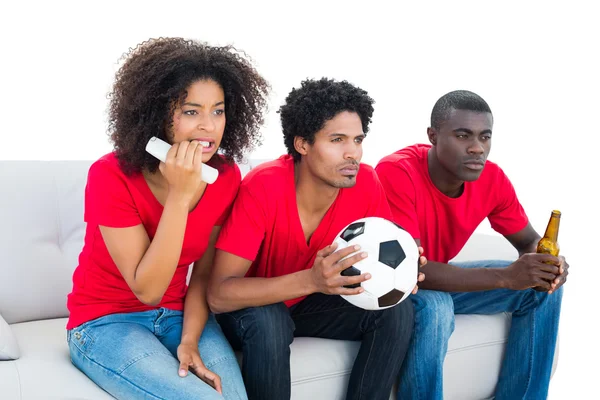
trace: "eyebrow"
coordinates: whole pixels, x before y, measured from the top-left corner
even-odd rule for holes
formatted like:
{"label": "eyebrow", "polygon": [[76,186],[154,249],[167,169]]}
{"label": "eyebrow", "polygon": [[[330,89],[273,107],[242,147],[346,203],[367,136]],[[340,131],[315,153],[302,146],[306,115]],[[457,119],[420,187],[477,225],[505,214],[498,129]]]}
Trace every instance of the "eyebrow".
{"label": "eyebrow", "polygon": [[[331,133],[327,136],[332,137],[348,137],[348,135],[343,133]],[[365,134],[361,134],[355,137],[365,138],[366,136]]]}
{"label": "eyebrow", "polygon": [[[453,132],[458,133],[462,133],[473,134],[473,131],[469,129],[465,128],[456,128],[458,129],[454,129]],[[488,129],[481,131],[480,134],[490,134],[493,132],[489,129]]]}
{"label": "eyebrow", "polygon": [[[203,107],[201,104],[190,102],[186,102],[182,104],[185,106],[190,106],[202,108]],[[224,101],[221,101],[214,104],[213,107],[217,106],[225,104],[224,103]]]}

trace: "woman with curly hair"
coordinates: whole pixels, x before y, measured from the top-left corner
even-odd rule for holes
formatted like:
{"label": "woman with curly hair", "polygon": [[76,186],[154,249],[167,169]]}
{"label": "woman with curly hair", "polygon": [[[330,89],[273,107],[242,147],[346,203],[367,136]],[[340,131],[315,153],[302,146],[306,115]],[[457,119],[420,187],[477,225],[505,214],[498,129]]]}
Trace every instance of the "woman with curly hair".
{"label": "woman with curly hair", "polygon": [[[258,142],[269,86],[243,55],[230,46],[216,47],[185,39],[168,38],[147,41],[132,49],[118,72],[110,98],[109,128],[114,150],[91,165],[86,186],[84,218],[87,224],[83,249],[73,276],[73,289],[68,298],[69,320],[66,328],[72,363],[104,390],[119,399],[149,398],[158,399],[247,399],[246,393],[235,355],[207,306],[206,289],[216,239],[238,190],[241,174],[235,162]],[[163,164],[144,150],[148,140],[155,136],[172,145]],[[217,181],[209,185],[201,179],[202,162],[219,170]],[[187,287],[189,264],[194,264]]]}

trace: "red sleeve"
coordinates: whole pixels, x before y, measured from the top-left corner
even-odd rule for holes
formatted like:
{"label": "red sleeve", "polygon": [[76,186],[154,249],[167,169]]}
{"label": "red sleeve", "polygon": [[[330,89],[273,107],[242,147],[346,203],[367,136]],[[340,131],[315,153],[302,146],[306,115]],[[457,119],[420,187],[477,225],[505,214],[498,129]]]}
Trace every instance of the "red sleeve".
{"label": "red sleeve", "polygon": [[420,239],[418,219],[416,209],[416,193],[414,184],[405,170],[389,162],[385,162],[377,165],[375,169],[386,195],[392,213],[393,221],[407,231],[416,239]]}
{"label": "red sleeve", "polygon": [[88,178],[85,190],[85,205],[84,220],[89,223],[111,227],[128,227],[138,225],[142,223],[128,186],[127,178],[118,167],[118,164],[113,164],[108,161],[100,160],[92,164],[88,172]]}
{"label": "red sleeve", "polygon": [[214,226],[222,226],[229,216],[231,212],[233,204],[237,195],[239,188],[241,180],[241,173],[237,164],[233,164],[233,171],[229,174],[231,177],[227,183],[227,190],[229,190],[230,196],[227,198],[228,204],[221,215],[219,217]]}
{"label": "red sleeve", "polygon": [[498,189],[496,190],[497,196],[497,202],[494,208],[488,217],[492,228],[502,235],[510,235],[518,232],[524,228],[528,222],[528,218],[524,210],[517,197],[516,193],[512,184],[503,171],[499,168],[499,173],[495,183]]}
{"label": "red sleeve", "polygon": [[264,194],[257,196],[249,185],[243,183],[240,187],[239,192],[232,208],[231,213],[225,223],[220,233],[219,238],[216,244],[216,248],[249,260],[254,261],[260,248],[265,235],[267,199],[262,190],[256,192]]}

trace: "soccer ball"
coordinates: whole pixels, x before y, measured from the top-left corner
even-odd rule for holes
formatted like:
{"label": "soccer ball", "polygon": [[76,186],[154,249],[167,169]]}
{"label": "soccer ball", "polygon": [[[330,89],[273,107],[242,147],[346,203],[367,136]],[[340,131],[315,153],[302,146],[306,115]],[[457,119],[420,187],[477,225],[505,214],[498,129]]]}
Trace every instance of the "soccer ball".
{"label": "soccer ball", "polygon": [[345,300],[358,307],[369,310],[379,310],[395,306],[407,298],[417,283],[419,255],[417,244],[409,233],[398,225],[386,219],[375,217],[367,217],[355,221],[344,228],[338,235],[334,241],[338,244],[338,251],[348,246],[359,244],[361,248],[359,251],[366,251],[368,256],[340,273],[345,276],[359,275],[367,272],[371,274],[371,279],[355,285],[350,285],[346,287],[363,287],[364,291],[356,295],[341,295]]}

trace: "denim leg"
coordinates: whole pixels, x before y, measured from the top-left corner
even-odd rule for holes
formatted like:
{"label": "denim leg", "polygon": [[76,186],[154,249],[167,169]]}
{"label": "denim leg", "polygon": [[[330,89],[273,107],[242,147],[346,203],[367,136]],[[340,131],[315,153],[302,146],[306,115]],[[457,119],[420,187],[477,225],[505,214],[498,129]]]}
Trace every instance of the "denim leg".
{"label": "denim leg", "polygon": [[242,372],[249,400],[282,400],[289,399],[291,395],[290,356],[290,345],[293,340],[294,325],[287,307],[282,302],[271,305],[248,308],[232,312],[216,315],[217,319],[233,348],[243,352]]}
{"label": "denim leg", "polygon": [[420,290],[416,294],[409,297],[413,304],[415,317],[414,326],[414,331],[408,352],[400,373],[398,400],[435,400],[443,398],[443,367],[449,339],[454,329],[454,308],[452,299],[449,293],[430,290]]}
{"label": "denim leg", "polygon": [[295,336],[319,337],[332,339],[361,341],[361,345],[350,376],[346,400],[388,400],[394,383],[405,357],[413,330],[413,304],[409,301],[405,301],[394,307],[378,311],[368,311],[354,306],[339,296],[332,296],[318,293],[309,296],[299,303],[292,307],[291,313],[296,327]]}
{"label": "denim leg", "polygon": [[[562,295],[562,288],[550,295],[530,289],[519,291],[503,289],[469,293],[452,293],[456,314],[494,314],[502,312],[512,312],[512,321],[506,351],[495,395],[497,400],[537,399],[546,399],[548,390],[558,332]],[[463,267],[479,266],[501,268],[509,265],[511,261],[480,261],[459,265]]]}
{"label": "denim leg", "polygon": [[[221,378],[223,397],[227,400],[247,400],[247,397],[239,365],[232,348],[225,337],[213,314],[210,314],[203,330],[198,346],[201,358],[206,367]],[[181,340],[183,317],[182,312],[166,310],[164,314],[161,316],[159,324],[160,334],[157,333],[158,338],[173,355],[177,359],[177,349]]]}
{"label": "denim leg", "polygon": [[184,399],[197,398],[213,400],[224,398],[210,386],[192,374],[184,378],[177,376],[179,362],[173,355],[159,340],[155,334],[156,327],[161,325],[159,320],[165,309],[144,312],[108,315],[86,323],[67,332],[72,363],[99,386],[117,399]]}

